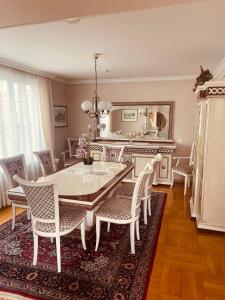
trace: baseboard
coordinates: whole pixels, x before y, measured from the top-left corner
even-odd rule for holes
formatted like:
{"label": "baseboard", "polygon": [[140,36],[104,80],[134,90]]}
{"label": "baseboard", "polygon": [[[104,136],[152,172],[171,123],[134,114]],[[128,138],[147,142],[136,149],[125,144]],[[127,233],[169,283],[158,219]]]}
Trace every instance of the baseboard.
{"label": "baseboard", "polygon": [[202,229],[216,231],[225,232],[225,227],[213,225],[208,224],[204,223],[201,222],[197,216],[196,218],[197,224],[197,228]]}

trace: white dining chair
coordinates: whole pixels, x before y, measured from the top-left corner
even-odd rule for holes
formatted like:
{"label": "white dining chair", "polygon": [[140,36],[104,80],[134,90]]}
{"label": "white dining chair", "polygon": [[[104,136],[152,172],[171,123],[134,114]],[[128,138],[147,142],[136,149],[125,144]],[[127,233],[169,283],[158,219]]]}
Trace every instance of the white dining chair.
{"label": "white dining chair", "polygon": [[124,146],[122,145],[112,145],[108,144],[110,145],[103,145],[103,161],[108,162],[122,162],[122,158],[124,151]]}
{"label": "white dining chair", "polygon": [[47,176],[52,174],[57,170],[57,166],[59,161],[59,159],[54,159],[52,154],[50,150],[48,149],[40,151],[33,152],[33,153],[37,160],[41,168],[42,174],[43,176]]}
{"label": "white dining chair", "polygon": [[173,159],[176,160],[176,163],[174,167],[172,167],[172,171],[171,188],[173,187],[174,183],[175,174],[177,174],[183,176],[184,176],[184,195],[186,195],[187,190],[190,186],[191,177],[193,176],[193,172],[194,154],[195,144],[193,143],[191,148],[191,152],[190,156],[185,157],[179,156],[174,156]]}
{"label": "white dining chair", "polygon": [[[13,156],[8,158],[0,159],[0,165],[2,168],[6,178],[7,182],[8,190],[16,187],[20,185],[13,179],[13,175],[17,175],[22,178],[27,180],[28,178],[28,174],[24,155],[20,153],[20,155]],[[16,228],[15,227],[16,213],[16,208],[20,208],[27,209],[27,218],[30,219],[30,215],[29,208],[27,201],[19,198],[12,200],[12,229]]]}
{"label": "white dining chair", "polygon": [[[156,156],[147,163],[144,169],[145,171],[149,170],[153,167],[153,171],[149,177],[148,186],[148,197],[146,200],[145,195],[142,195],[143,206],[144,222],[146,225],[147,223],[147,215],[151,216],[151,191],[155,174],[159,164],[162,159],[162,155],[161,154],[157,154]],[[131,199],[133,195],[135,186],[135,182],[122,182],[115,190],[114,195],[121,197],[127,198]],[[108,231],[110,226],[111,225],[108,225]]]}
{"label": "white dining chair", "polygon": [[148,179],[153,169],[146,171],[141,171],[137,179],[135,186],[133,195],[132,200],[120,197],[113,197],[106,200],[95,213],[96,217],[96,244],[95,251],[97,251],[99,245],[100,237],[100,232],[101,222],[113,223],[118,224],[130,224],[130,235],[131,253],[135,255],[135,224],[136,226],[136,232],[137,240],[140,240],[139,227],[139,218],[141,209],[140,207],[142,199],[142,195],[145,194],[146,199],[148,196]]}
{"label": "white dining chair", "polygon": [[47,237],[52,239],[55,238],[56,240],[57,266],[58,272],[61,272],[61,260],[60,241],[60,237],[70,233],[80,225],[81,231],[81,239],[84,250],[86,250],[85,235],[86,212],[71,205],[69,206],[64,205],[59,207],[59,201],[58,197],[57,184],[53,182],[32,182],[19,178],[17,175],[13,177],[21,186],[27,199],[31,212],[32,225],[34,244],[33,265],[37,265],[38,245],[38,236]]}
{"label": "white dining chair", "polygon": [[65,168],[70,166],[78,162],[79,161],[76,156],[76,152],[78,147],[78,140],[74,138],[67,138],[68,148],[68,150],[62,152],[63,160],[63,164]]}

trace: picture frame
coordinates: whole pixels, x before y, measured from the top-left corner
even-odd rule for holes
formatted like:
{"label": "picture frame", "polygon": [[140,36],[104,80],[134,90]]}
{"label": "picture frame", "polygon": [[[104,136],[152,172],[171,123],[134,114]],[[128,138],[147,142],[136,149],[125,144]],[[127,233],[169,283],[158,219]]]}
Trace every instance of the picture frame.
{"label": "picture frame", "polygon": [[55,106],[53,107],[54,121],[54,127],[64,127],[68,126],[67,115],[67,106]]}
{"label": "picture frame", "polygon": [[126,109],[122,110],[122,121],[127,122],[136,122],[138,118],[138,110],[136,109]]}

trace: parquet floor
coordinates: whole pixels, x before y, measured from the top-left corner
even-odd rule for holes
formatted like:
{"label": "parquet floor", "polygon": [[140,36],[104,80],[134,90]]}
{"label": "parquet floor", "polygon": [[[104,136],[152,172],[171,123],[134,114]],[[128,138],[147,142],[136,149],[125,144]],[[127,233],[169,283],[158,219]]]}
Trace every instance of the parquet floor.
{"label": "parquet floor", "polygon": [[185,197],[183,195],[183,184],[176,184],[175,188],[171,189],[163,187],[157,187],[154,189],[168,192],[167,200],[164,212],[157,250],[155,258],[146,300],[225,300],[225,234],[216,232],[200,230],[196,228],[196,224],[194,220],[190,218],[189,202],[190,194]]}
{"label": "parquet floor", "polygon": [[[198,230],[194,220],[190,218],[189,205],[189,201],[190,195],[183,197],[183,185],[177,184],[172,190],[167,187],[156,187],[155,190],[164,191],[168,193],[159,239],[147,296],[147,300],[225,300],[225,234],[208,231]],[[11,218],[11,208],[6,208],[0,211],[0,223],[4,223]]]}

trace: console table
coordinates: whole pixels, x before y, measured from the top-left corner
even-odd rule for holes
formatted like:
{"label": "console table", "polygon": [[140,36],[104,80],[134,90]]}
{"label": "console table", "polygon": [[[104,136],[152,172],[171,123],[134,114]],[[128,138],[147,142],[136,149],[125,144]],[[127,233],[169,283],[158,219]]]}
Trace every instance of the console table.
{"label": "console table", "polygon": [[140,172],[144,167],[149,160],[153,159],[156,154],[161,153],[162,155],[162,160],[159,165],[159,167],[156,172],[154,183],[157,184],[162,184],[171,185],[171,177],[172,157],[175,151],[176,147],[175,143],[139,143],[133,142],[129,143],[123,142],[115,142],[111,141],[109,142],[97,141],[99,142],[94,142],[90,144],[91,151],[91,155],[94,159],[94,160],[98,161],[102,160],[103,150],[103,144],[125,145],[124,153],[123,162],[131,162],[135,165],[131,174],[126,178],[129,180],[135,181],[137,178]]}

